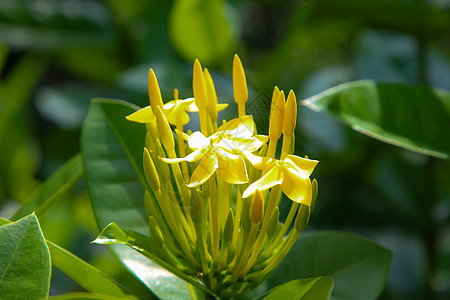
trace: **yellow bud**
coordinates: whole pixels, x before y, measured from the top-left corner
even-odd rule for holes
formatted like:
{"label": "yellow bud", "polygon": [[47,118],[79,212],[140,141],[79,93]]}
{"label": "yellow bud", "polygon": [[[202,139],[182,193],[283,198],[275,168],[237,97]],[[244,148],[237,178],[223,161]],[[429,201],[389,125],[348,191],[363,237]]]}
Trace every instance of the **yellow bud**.
{"label": "yellow bud", "polygon": [[178,89],[174,89],[174,99],[177,100],[179,99],[179,93]]}
{"label": "yellow bud", "polygon": [[162,144],[167,151],[174,149],[174,142],[171,128],[164,115],[161,109],[161,107],[157,107],[155,115],[156,115],[158,129],[160,137]]}
{"label": "yellow bud", "polygon": [[272,96],[271,104],[270,117],[271,118],[272,118],[272,114],[274,110],[275,109],[273,109],[276,104],[276,102],[277,102],[280,91],[276,85],[274,88],[274,90]]}
{"label": "yellow bud", "polygon": [[157,247],[162,247],[164,244],[164,239],[161,230],[158,225],[154,217],[150,215],[149,220],[149,229],[150,237]]}
{"label": "yellow bud", "polygon": [[209,113],[211,119],[215,121],[216,119],[217,121],[217,111],[216,106],[218,102],[216,93],[213,81],[211,76],[207,68],[205,68],[204,72],[204,76],[206,84],[207,96],[209,100],[207,104],[208,113]]}
{"label": "yellow bud", "polygon": [[294,229],[298,231],[298,232],[302,232],[305,228],[309,220],[310,212],[310,207],[306,205],[302,204],[301,205],[297,213],[296,219],[294,225]]}
{"label": "yellow bud", "polygon": [[195,103],[199,109],[200,110],[206,109],[207,105],[207,98],[206,85],[202,69],[200,62],[199,62],[197,58],[194,63],[193,76],[193,91],[194,95]]}
{"label": "yellow bud", "polygon": [[[158,165],[160,173],[159,173],[161,178],[163,182],[167,182],[171,177],[171,173],[169,165],[165,163],[159,163],[159,165]],[[156,152],[158,156],[162,157],[166,157],[166,154],[161,143],[159,139],[158,138],[155,142],[156,148]]]}
{"label": "yellow bud", "polygon": [[158,106],[163,107],[163,103],[161,94],[160,90],[155,73],[154,73],[153,69],[150,69],[148,77],[148,91],[149,95],[150,105],[154,114],[156,115],[156,109]]}
{"label": "yellow bud", "polygon": [[273,108],[269,125],[269,138],[272,140],[277,140],[280,138],[282,131],[284,122],[285,106],[285,96],[283,91],[282,90],[279,94],[277,101]]}
{"label": "yellow bud", "polygon": [[149,152],[147,148],[144,148],[143,156],[143,160],[144,172],[147,179],[147,181],[149,185],[152,190],[157,191],[160,189],[160,182],[158,174],[155,166]]}
{"label": "yellow bud", "polygon": [[244,70],[241,61],[238,56],[239,55],[235,54],[233,62],[233,87],[234,97],[237,104],[245,104],[247,101],[248,97],[248,93],[246,79]]}
{"label": "yellow bud", "polygon": [[297,114],[297,103],[295,95],[293,91],[294,90],[290,90],[288,97],[286,101],[286,105],[285,116],[284,120],[283,133],[285,136],[289,136],[293,135],[294,131],[295,131]]}
{"label": "yellow bud", "polygon": [[256,190],[252,200],[252,204],[250,210],[250,214],[249,214],[251,222],[255,224],[257,224],[261,222],[263,217],[264,211],[264,201],[263,196],[260,190]]}

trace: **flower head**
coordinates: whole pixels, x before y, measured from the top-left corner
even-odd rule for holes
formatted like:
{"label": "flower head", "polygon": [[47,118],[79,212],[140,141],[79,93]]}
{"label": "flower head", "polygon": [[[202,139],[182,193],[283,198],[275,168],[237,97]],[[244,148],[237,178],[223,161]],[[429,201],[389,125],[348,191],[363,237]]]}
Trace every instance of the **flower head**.
{"label": "flower head", "polygon": [[[199,61],[195,60],[193,74],[193,98],[178,100],[178,90],[174,94],[174,100],[163,103],[157,80],[153,70],[149,71],[149,93],[150,105],[127,116],[128,120],[147,124],[146,148],[143,157],[145,175],[148,182],[144,205],[150,221],[150,237],[158,247],[152,255],[170,265],[172,269],[196,277],[195,282],[201,282],[200,286],[216,296],[231,296],[251,290],[262,282],[287,253],[306,225],[316,196],[316,182],[311,183],[310,177],[318,161],[293,155],[297,110],[294,92],[290,91],[286,102],[284,92],[275,87],[273,95],[268,136],[258,135],[252,116],[246,115],[245,110],[248,94],[245,73],[239,57],[235,55],[233,63],[233,89],[235,101],[238,107],[238,117],[229,121],[218,122],[216,113],[227,105],[218,104],[216,93],[211,75],[207,69],[202,69]],[[282,192],[292,201],[290,214],[283,225],[279,224],[279,204]],[[182,127],[190,121],[188,112],[198,114],[201,130],[186,134]],[[282,140],[281,159],[276,158],[278,140]],[[176,141],[172,132],[175,126]],[[251,200],[243,199],[252,196]]]}

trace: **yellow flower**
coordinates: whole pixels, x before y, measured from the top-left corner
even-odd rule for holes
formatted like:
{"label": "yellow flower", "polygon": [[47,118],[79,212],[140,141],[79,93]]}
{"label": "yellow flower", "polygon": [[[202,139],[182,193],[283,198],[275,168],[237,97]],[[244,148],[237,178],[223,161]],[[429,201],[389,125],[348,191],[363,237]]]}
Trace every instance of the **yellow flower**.
{"label": "yellow flower", "polygon": [[266,190],[280,184],[283,192],[290,199],[295,202],[304,204],[308,206],[311,205],[312,193],[311,182],[309,177],[318,163],[318,161],[300,157],[293,155],[288,155],[280,160],[271,159],[266,162],[260,163],[266,165],[266,168],[270,168],[266,174],[258,180],[252,183],[243,193],[243,198],[246,198],[254,194],[256,190]]}
{"label": "yellow flower", "polygon": [[200,163],[192,174],[188,187],[195,187],[200,185],[207,181],[217,169],[218,175],[226,182],[232,184],[242,184],[248,182],[247,172],[244,159],[240,154],[235,154],[244,151],[251,153],[261,147],[266,141],[265,136],[253,136],[254,128],[253,120],[251,116],[246,116],[241,118],[235,119],[221,126],[216,133],[207,138],[200,132],[195,132],[189,136],[183,135],[187,138],[189,147],[194,151],[183,158],[159,158],[163,161],[169,163],[178,163],[182,161],[193,162],[197,161],[201,159]]}
{"label": "yellow flower", "polygon": [[[182,100],[178,99],[170,101],[163,105],[163,112],[168,122],[173,125],[177,125],[177,118],[180,118],[182,125],[186,125],[190,120],[189,116],[185,111],[193,112],[197,112],[198,109],[194,102],[194,98],[188,98]],[[148,123],[152,122],[156,120],[155,116],[150,105],[140,109],[126,117],[128,120],[140,123]]]}

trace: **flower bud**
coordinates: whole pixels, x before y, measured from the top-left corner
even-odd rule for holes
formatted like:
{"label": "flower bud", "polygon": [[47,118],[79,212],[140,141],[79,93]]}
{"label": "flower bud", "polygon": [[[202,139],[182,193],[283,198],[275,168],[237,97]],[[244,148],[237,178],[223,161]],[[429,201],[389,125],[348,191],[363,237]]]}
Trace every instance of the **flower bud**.
{"label": "flower bud", "polygon": [[261,222],[264,214],[264,201],[263,196],[260,190],[256,190],[252,200],[252,204],[250,210],[250,214],[249,214],[251,222],[255,224],[257,224]]}
{"label": "flower bud", "polygon": [[248,93],[246,79],[244,70],[241,61],[238,56],[239,55],[235,54],[233,62],[233,89],[235,101],[238,105],[244,105],[247,101],[248,97]]}
{"label": "flower bud", "polygon": [[143,156],[143,160],[144,172],[147,179],[147,181],[150,187],[153,191],[158,191],[160,188],[160,182],[158,174],[155,166],[149,152],[148,152],[147,148],[144,148]]}
{"label": "flower bud", "polygon": [[291,89],[288,96],[288,97],[286,101],[286,107],[284,121],[283,129],[283,133],[285,136],[289,136],[293,135],[294,131],[295,131],[297,114],[297,105],[296,98],[294,93]]}
{"label": "flower bud", "polygon": [[154,114],[156,115],[156,109],[158,106],[162,108],[163,107],[163,103],[161,94],[160,90],[155,73],[154,73],[153,69],[150,69],[148,77],[148,91],[149,95],[150,105]]}
{"label": "flower bud", "polygon": [[280,138],[282,131],[284,123],[285,105],[285,96],[283,91],[282,90],[279,94],[276,104],[272,107],[271,117],[269,125],[269,138],[272,140],[277,140]]}
{"label": "flower bud", "polygon": [[169,124],[162,111],[160,107],[157,107],[156,112],[157,124],[161,141],[162,144],[167,151],[170,151],[174,149],[175,144],[173,138],[172,131]]}
{"label": "flower bud", "polygon": [[195,103],[199,110],[203,110],[207,108],[207,98],[206,85],[205,80],[200,62],[196,59],[194,64],[193,77],[193,91],[194,95]]}
{"label": "flower bud", "polygon": [[217,97],[214,85],[212,78],[207,68],[206,67],[204,71],[204,75],[206,86],[207,96],[209,100],[207,104],[208,113],[209,113],[211,119],[215,122],[217,119],[217,108],[216,108],[218,101],[217,102]]}
{"label": "flower bud", "polygon": [[230,208],[226,221],[223,232],[223,244],[225,245],[231,242],[233,234],[234,228],[234,217],[233,210]]}
{"label": "flower bud", "polygon": [[294,229],[298,231],[299,233],[303,231],[305,228],[309,220],[310,211],[310,207],[306,205],[302,204],[299,209],[297,213],[296,219],[294,225]]}

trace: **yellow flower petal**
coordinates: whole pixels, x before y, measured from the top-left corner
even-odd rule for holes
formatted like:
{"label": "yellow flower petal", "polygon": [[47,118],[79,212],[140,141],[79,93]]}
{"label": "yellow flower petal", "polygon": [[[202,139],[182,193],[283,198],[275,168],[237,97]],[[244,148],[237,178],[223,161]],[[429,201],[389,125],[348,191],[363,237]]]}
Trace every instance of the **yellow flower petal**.
{"label": "yellow flower petal", "polygon": [[288,164],[296,170],[302,178],[308,178],[311,174],[316,166],[316,165],[320,162],[316,160],[312,160],[293,155],[287,155],[286,159],[283,161]]}
{"label": "yellow flower petal", "polygon": [[197,131],[190,135],[188,140],[188,144],[191,149],[197,149],[211,145],[210,144],[210,139],[206,138],[201,132]]}
{"label": "yellow flower petal", "polygon": [[127,120],[140,123],[150,123],[156,121],[156,118],[150,106],[145,106],[147,107],[142,108],[131,114],[127,116],[126,117]]}
{"label": "yellow flower petal", "polygon": [[231,154],[224,150],[220,149],[216,149],[218,155],[217,155],[219,166],[217,171],[219,176],[226,182],[230,184],[240,184],[247,183],[248,179],[246,167],[245,163],[242,157],[238,155]]}
{"label": "yellow flower petal", "polygon": [[259,156],[255,155],[249,151],[245,150],[241,151],[238,150],[254,167],[261,170],[266,168],[270,165],[273,164],[273,158]]}
{"label": "yellow flower petal", "polygon": [[218,131],[225,131],[232,136],[236,138],[250,138],[254,135],[255,129],[256,128],[252,116],[242,116],[244,117],[237,118],[230,121],[219,127]]}
{"label": "yellow flower petal", "polygon": [[272,168],[262,177],[258,180],[251,184],[244,192],[242,196],[244,198],[246,198],[255,193],[256,189],[257,190],[263,191],[273,187],[274,186],[282,183],[283,181],[284,175],[281,168],[278,164],[274,164]]}
{"label": "yellow flower petal", "polygon": [[219,166],[217,159],[214,155],[205,155],[198,166],[197,167],[194,171],[191,177],[190,182],[187,186],[190,188],[192,188],[200,185],[207,181],[217,169]]}
{"label": "yellow flower petal", "polygon": [[291,169],[283,168],[284,179],[281,185],[282,190],[285,195],[290,199],[295,202],[300,203],[307,205],[311,205],[312,194],[311,181],[307,178],[303,178],[297,173]]}
{"label": "yellow flower petal", "polygon": [[169,158],[159,157],[160,160],[164,162],[172,164],[175,163],[179,163],[183,161],[192,162],[198,161],[198,160],[202,159],[203,156],[210,151],[210,148],[206,147],[208,148],[201,148],[194,151],[190,153],[190,154],[183,158]]}

